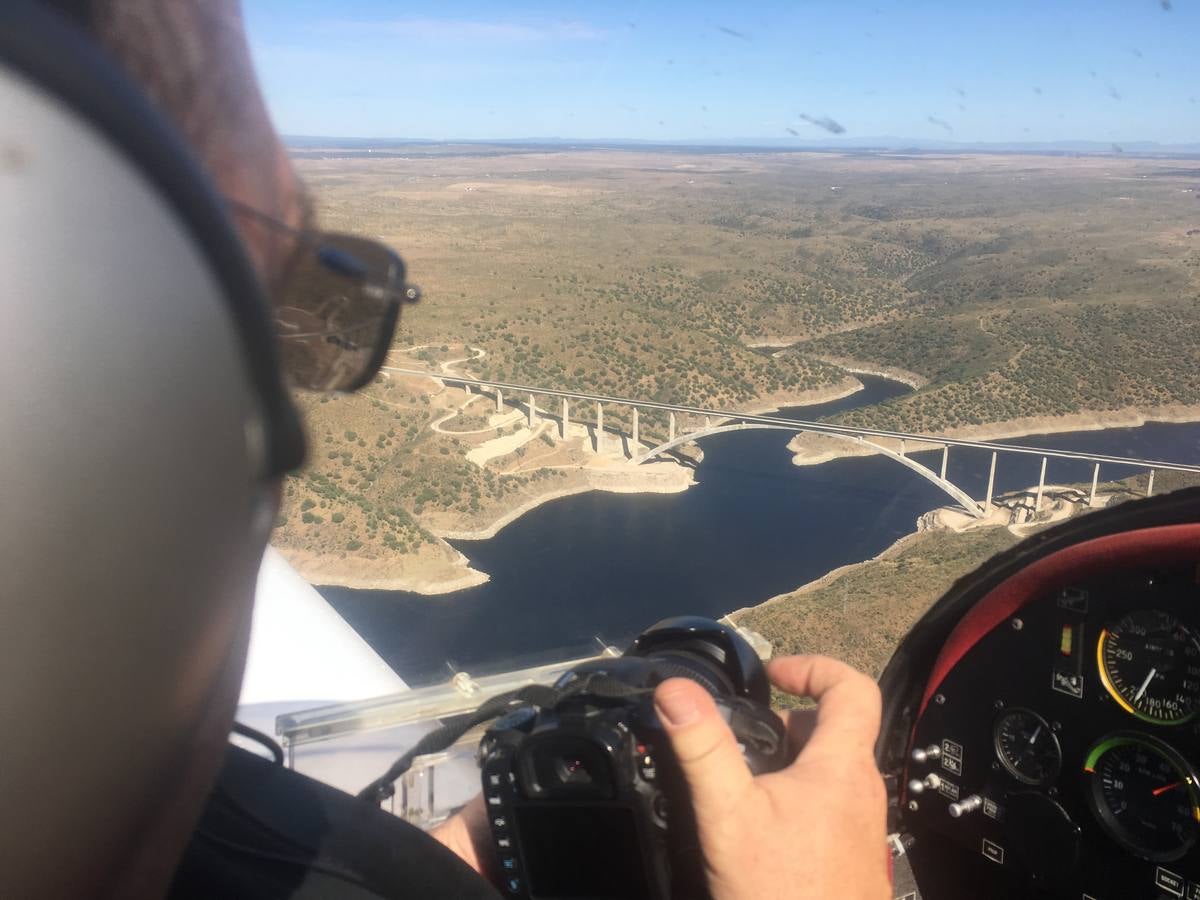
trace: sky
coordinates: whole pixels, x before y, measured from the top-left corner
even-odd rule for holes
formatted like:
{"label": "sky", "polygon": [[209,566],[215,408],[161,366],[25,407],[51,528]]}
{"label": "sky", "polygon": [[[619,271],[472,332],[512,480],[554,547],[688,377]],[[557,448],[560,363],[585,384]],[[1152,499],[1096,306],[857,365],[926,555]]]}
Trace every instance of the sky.
{"label": "sky", "polygon": [[550,138],[692,141],[762,139],[805,142],[885,136],[970,143],[1092,141],[1120,144],[1147,141],[1170,144],[1200,143],[1200,0],[961,0],[957,3],[908,0],[758,3],[660,2],[403,3],[368,0],[242,0],[251,47],[275,124],[284,134],[440,140]]}

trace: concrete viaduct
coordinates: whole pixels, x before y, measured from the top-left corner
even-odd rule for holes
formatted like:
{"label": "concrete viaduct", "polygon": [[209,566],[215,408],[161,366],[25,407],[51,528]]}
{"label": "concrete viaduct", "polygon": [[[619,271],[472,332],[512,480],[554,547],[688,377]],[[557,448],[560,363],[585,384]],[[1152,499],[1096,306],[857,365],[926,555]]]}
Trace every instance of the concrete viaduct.
{"label": "concrete viaduct", "polygon": [[[1048,459],[1082,460],[1093,464],[1089,505],[1094,504],[1102,464],[1118,464],[1149,470],[1147,495],[1152,494],[1156,470],[1200,473],[1200,466],[1124,457],[1092,454],[847,426],[826,422],[817,422],[683,406],[659,402],[589,394],[476,379],[449,374],[384,366],[383,371],[396,375],[426,377],[442,383],[493,394],[498,413],[504,408],[504,396],[528,398],[526,405],[529,426],[537,422],[539,397],[560,400],[560,433],[565,439],[570,422],[571,403],[594,405],[594,450],[601,453],[607,432],[627,439],[627,454],[634,464],[646,463],[682,445],[713,434],[745,429],[766,429],[819,434],[864,446],[905,466],[938,487],[972,516],[983,517],[991,506],[998,454],[1022,454],[1042,457],[1034,509],[1041,507]],[[985,499],[977,501],[946,477],[950,448],[965,447],[992,451]],[[665,411],[668,423],[666,440],[644,440],[640,427],[640,410]],[[604,426],[604,406],[624,407],[631,410],[631,426],[628,434]],[[942,450],[938,469],[930,468],[908,455],[912,447]],[[677,427],[677,416],[691,416],[704,424],[685,429]]]}

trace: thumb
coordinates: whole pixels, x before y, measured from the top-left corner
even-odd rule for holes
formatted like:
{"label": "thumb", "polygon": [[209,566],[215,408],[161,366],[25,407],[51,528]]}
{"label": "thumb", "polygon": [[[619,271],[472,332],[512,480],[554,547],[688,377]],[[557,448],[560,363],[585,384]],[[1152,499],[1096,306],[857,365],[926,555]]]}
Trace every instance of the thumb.
{"label": "thumb", "polygon": [[662,682],[655,691],[655,707],[690,790],[693,805],[699,824],[721,817],[738,801],[754,779],[744,760],[734,735],[722,717],[711,695],[697,683],[685,678],[673,678]]}

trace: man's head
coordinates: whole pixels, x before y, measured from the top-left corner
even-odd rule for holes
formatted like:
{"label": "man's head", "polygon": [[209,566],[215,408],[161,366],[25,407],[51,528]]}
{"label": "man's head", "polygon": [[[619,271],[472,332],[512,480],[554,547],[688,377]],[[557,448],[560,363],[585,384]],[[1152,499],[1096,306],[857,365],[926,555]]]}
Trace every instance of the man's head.
{"label": "man's head", "polygon": [[[0,418],[7,423],[0,472],[7,496],[0,508],[0,636],[0,718],[9,737],[0,766],[0,894],[7,896],[154,896],[164,889],[220,763],[240,685],[257,567],[273,518],[278,477],[298,456],[278,462],[279,431],[297,427],[275,366],[274,336],[262,289],[277,281],[295,247],[264,221],[303,224],[305,205],[253,81],[236,3],[220,0],[69,3],[92,36],[92,48],[28,0],[5,0],[0,9],[0,268],[5,272],[6,348],[0,359]],[[228,226],[229,200],[263,214],[237,223],[245,246]],[[120,80],[117,65],[141,84],[141,92]]]}
{"label": "man's head", "polygon": [[[254,74],[238,0],[53,0],[73,16],[144,90],[157,107],[172,121],[224,195],[294,228],[306,227],[310,216],[307,199],[272,125]],[[265,285],[274,286],[285,269],[288,245],[262,223],[241,217],[237,222]]]}

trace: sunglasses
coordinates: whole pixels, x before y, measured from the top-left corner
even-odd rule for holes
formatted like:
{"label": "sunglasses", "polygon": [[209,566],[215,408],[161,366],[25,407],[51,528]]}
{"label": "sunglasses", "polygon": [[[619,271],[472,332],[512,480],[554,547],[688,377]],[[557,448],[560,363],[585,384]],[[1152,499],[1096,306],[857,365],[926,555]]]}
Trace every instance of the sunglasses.
{"label": "sunglasses", "polygon": [[252,219],[287,237],[286,268],[271,291],[272,307],[283,373],[289,386],[320,392],[352,392],[369,383],[379,370],[391,346],[402,305],[415,303],[422,297],[418,287],[406,283],[404,263],[396,253],[382,243],[348,234],[313,231],[293,228],[253,208],[227,200],[232,212]]}

